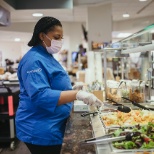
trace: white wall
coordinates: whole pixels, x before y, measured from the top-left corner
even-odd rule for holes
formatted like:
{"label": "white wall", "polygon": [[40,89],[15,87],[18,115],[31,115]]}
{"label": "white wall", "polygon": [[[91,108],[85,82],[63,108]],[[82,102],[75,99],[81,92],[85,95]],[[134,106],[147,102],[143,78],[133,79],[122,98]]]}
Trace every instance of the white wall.
{"label": "white wall", "polygon": [[4,41],[0,41],[0,51],[2,51],[2,66],[5,66],[5,59],[10,59],[14,61],[15,61],[21,57],[21,43],[17,42],[11,42],[7,41],[9,42]]}
{"label": "white wall", "polygon": [[[68,36],[70,40],[69,48],[71,52],[72,51],[76,50],[78,45],[82,42],[82,32],[81,25],[82,23],[80,22],[62,22],[64,35],[65,36],[67,37],[67,42],[68,40]],[[0,31],[10,31],[21,32],[32,33],[35,25],[35,23],[31,22],[29,23],[12,23],[11,26],[7,27],[0,27]],[[86,25],[85,24],[85,23],[82,24]]]}
{"label": "white wall", "polygon": [[[76,51],[78,49],[78,45],[82,43],[82,35],[83,37],[82,32],[82,26],[81,28],[82,23],[78,22],[73,22],[75,23],[69,22],[71,23],[61,23],[63,24],[64,38],[65,36],[69,37],[70,41],[70,50],[72,51]],[[85,26],[85,23],[84,24]]]}
{"label": "white wall", "polygon": [[[82,29],[81,25],[84,24],[85,26],[85,23],[77,22],[62,22],[64,35],[64,40],[63,49],[69,50],[68,63],[71,64],[71,52],[73,51],[77,51],[78,49],[78,45],[82,43],[83,41]],[[32,36],[32,34],[35,23],[11,23],[13,24],[9,27],[0,27],[0,32],[5,31],[8,33],[5,34],[10,35],[11,35],[11,33],[9,34],[8,32],[15,32],[13,31],[20,33],[22,32],[22,38],[23,36],[24,31],[26,33],[24,34],[31,33]],[[28,43],[26,42],[24,43],[17,43],[20,44],[20,48],[18,45],[19,50],[17,51],[22,52],[19,54],[23,55],[28,49],[26,45]],[[3,49],[6,45],[7,51],[11,51],[11,46],[9,50],[9,45],[5,40],[3,47]],[[11,44],[15,46],[16,46],[16,42],[12,42]],[[9,37],[17,37],[19,36],[15,36],[15,33],[12,34],[14,35]],[[29,35],[25,35],[25,37],[29,37]],[[0,40],[2,40],[2,36],[0,36]],[[25,38],[24,40],[30,40],[26,38]],[[6,55],[10,56],[9,53]],[[1,51],[1,47],[0,45],[0,49]],[[4,32],[3,35],[5,35]],[[7,58],[9,58],[8,56]]]}
{"label": "white wall", "polygon": [[88,38],[89,50],[91,50],[91,43],[92,41],[97,42],[110,42],[112,39],[112,9],[112,5],[110,4],[105,4],[107,5],[102,5],[90,7],[89,8],[88,6],[87,28],[88,26]]}
{"label": "white wall", "polygon": [[[70,44],[69,45],[68,52],[69,50],[68,57],[68,66],[70,66],[72,64],[71,59],[72,50],[73,51],[78,51],[78,47],[80,43],[81,44],[83,42],[82,27],[81,28],[82,23],[77,23],[79,22],[74,23],[70,22],[71,23],[61,23],[63,24],[64,38],[64,42],[65,40],[65,36],[67,39],[65,43],[68,43],[66,44],[63,45],[67,46],[67,44]],[[82,24],[85,26],[85,23]]]}

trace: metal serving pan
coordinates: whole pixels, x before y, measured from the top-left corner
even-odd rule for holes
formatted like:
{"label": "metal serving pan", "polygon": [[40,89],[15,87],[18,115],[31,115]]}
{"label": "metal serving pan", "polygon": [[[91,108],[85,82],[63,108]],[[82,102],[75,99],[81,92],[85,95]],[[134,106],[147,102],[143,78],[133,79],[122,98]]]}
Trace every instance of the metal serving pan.
{"label": "metal serving pan", "polygon": [[[137,154],[137,152],[148,152],[150,153],[149,154],[153,154],[151,153],[154,152],[154,149],[118,149],[112,146],[114,145],[111,143],[109,144],[112,152],[117,153],[129,153],[130,151],[131,154],[135,153],[133,154]],[[140,153],[140,154],[144,154],[145,153]],[[147,154],[148,154],[149,153],[146,153]]]}

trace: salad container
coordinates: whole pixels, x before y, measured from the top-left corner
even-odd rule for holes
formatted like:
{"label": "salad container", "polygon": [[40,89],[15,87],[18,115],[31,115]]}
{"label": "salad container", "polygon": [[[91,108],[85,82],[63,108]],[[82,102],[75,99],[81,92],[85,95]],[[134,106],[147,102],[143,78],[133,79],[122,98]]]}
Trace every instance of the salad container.
{"label": "salad container", "polygon": [[107,89],[106,93],[107,99],[112,100],[119,103],[121,102],[121,93],[120,82],[119,82],[112,80],[107,80]]}
{"label": "salad container", "polygon": [[[131,86],[131,80],[120,80],[121,84],[120,86],[121,88],[121,96],[129,99],[130,92]],[[122,99],[122,102],[125,103],[130,103],[130,101],[125,99]]]}
{"label": "salad container", "polygon": [[129,99],[137,103],[144,103],[145,101],[145,81],[137,80],[132,80],[131,85],[131,87],[129,95]]}
{"label": "salad container", "polygon": [[123,127],[123,129],[121,128],[114,131],[114,135],[117,137],[126,134],[130,134],[131,131],[132,137],[128,140],[125,139],[125,140],[118,142],[112,142],[110,145],[113,152],[118,153],[130,152],[132,154],[153,154],[154,152],[154,137],[153,139],[154,133],[154,124],[150,122],[148,124],[143,126],[137,125],[135,127],[131,128],[127,128]]}

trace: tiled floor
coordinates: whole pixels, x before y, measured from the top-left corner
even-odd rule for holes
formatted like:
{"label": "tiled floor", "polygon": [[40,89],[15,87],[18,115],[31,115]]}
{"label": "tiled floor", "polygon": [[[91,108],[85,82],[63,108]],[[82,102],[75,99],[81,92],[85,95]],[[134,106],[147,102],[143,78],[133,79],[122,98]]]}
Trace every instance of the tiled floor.
{"label": "tiled floor", "polygon": [[8,148],[9,144],[6,148],[2,148],[4,149],[0,152],[0,154],[30,154],[29,150],[28,149],[24,143],[22,142],[18,142],[17,147],[16,146],[15,150],[11,151],[13,150],[10,150],[10,148]]}

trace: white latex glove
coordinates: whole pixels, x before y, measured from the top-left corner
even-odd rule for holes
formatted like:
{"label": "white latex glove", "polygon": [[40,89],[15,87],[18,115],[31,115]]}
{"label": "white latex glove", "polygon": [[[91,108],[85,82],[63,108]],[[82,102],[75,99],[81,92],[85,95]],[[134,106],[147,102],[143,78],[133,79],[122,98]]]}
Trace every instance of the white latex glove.
{"label": "white latex glove", "polygon": [[94,94],[84,91],[81,90],[77,92],[79,93],[76,94],[76,99],[84,102],[85,104],[90,105],[94,105],[98,107],[99,107],[103,105],[103,101],[102,103],[101,100],[98,99]]}
{"label": "white latex glove", "polygon": [[82,90],[82,89],[84,85],[84,83],[82,82],[76,82],[76,84],[71,88],[74,90]]}

